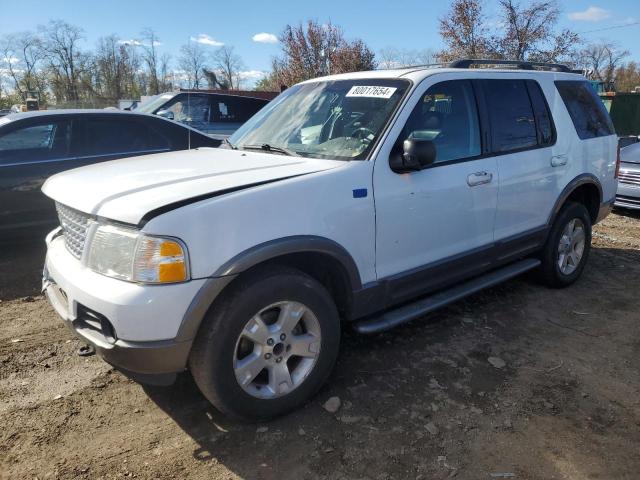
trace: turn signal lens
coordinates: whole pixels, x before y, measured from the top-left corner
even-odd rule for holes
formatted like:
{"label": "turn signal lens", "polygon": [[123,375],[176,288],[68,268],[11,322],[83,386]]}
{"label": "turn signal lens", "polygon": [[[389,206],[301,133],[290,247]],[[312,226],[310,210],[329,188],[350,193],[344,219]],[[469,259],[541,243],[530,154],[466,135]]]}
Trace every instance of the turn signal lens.
{"label": "turn signal lens", "polygon": [[139,240],[135,257],[134,266],[134,281],[149,283],[171,283],[180,282],[188,280],[186,249],[177,240],[154,237],[142,236]]}

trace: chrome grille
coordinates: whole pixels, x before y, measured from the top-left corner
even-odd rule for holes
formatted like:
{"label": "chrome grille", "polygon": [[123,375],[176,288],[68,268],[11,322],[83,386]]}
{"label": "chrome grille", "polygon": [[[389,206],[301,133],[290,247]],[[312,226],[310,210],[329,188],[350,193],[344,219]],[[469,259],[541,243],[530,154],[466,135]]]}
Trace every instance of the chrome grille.
{"label": "chrome grille", "polygon": [[83,252],[89,220],[89,216],[85,214],[58,203],[55,204],[65,240],[65,244],[68,251],[76,257],[80,258]]}
{"label": "chrome grille", "polygon": [[629,171],[621,170],[619,173],[619,182],[624,183],[636,185],[640,185],[640,171]]}

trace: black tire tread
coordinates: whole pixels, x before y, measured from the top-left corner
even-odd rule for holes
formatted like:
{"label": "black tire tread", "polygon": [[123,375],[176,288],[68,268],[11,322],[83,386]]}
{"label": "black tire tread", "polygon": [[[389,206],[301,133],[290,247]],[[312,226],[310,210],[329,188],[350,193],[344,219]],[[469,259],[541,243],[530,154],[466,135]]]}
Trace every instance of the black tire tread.
{"label": "black tire tread", "polygon": [[[189,367],[198,387],[209,401],[219,410],[225,414],[245,421],[255,421],[271,418],[285,413],[297,407],[315,393],[324,383],[331,372],[337,356],[340,334],[339,315],[333,299],[325,287],[312,277],[299,270],[279,265],[270,265],[241,276],[232,283],[213,304],[202,323],[190,354]],[[233,322],[247,321],[248,319],[233,318],[239,309],[253,300],[252,292],[273,288],[274,285],[313,291],[313,295],[317,295],[319,304],[325,304],[328,330],[324,331],[322,320],[318,318],[323,329],[323,346],[315,368],[303,384],[287,396],[272,400],[251,399],[249,395],[242,391],[233,378],[233,386],[229,379],[225,383],[225,372],[220,361],[216,361],[216,351],[225,337],[230,337]],[[236,337],[227,339],[235,344]],[[257,406],[260,402],[268,402],[261,405]],[[329,355],[324,360],[322,355]]]}

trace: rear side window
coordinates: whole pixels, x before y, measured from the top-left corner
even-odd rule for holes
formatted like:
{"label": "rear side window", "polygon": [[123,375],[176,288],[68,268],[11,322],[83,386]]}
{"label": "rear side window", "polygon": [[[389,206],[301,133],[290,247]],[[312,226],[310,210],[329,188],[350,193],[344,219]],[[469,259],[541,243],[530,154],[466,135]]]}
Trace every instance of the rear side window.
{"label": "rear side window", "polygon": [[120,118],[103,118],[99,119],[90,119],[86,121],[86,141],[84,155],[108,155],[134,153],[164,149],[168,149],[168,142],[160,135],[141,122]]}
{"label": "rear side window", "polygon": [[234,96],[214,96],[212,99],[212,122],[229,123],[244,123],[262,108],[267,102],[263,100],[257,99]]}
{"label": "rear side window", "polygon": [[555,81],[556,87],[569,113],[577,133],[580,139],[586,139],[610,135],[614,134],[614,127],[604,105],[588,83],[584,81]]}
{"label": "rear side window", "polygon": [[552,118],[546,101],[538,82],[531,80],[527,80],[526,82],[531,102],[533,107],[538,133],[538,144],[541,146],[545,146],[552,145],[555,141],[555,130]]}
{"label": "rear side window", "polygon": [[525,81],[516,79],[512,80],[483,80],[483,84],[486,102],[490,118],[492,134],[492,151],[501,153],[534,147],[538,145],[535,117]]}

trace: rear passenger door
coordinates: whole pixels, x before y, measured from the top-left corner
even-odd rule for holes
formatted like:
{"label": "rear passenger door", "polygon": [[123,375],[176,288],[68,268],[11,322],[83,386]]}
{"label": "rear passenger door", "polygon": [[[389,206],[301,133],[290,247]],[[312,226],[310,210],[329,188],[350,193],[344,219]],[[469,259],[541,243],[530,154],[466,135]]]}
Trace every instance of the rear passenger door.
{"label": "rear passenger door", "polygon": [[567,152],[558,151],[554,123],[538,81],[521,79],[488,79],[479,81],[483,92],[490,125],[489,143],[491,152],[496,157],[499,176],[499,191],[494,233],[497,244],[504,243],[498,254],[498,260],[506,260],[511,254],[516,255],[544,240],[546,223],[558,194],[559,178],[563,175]]}

